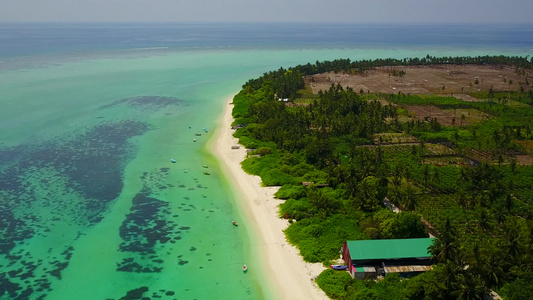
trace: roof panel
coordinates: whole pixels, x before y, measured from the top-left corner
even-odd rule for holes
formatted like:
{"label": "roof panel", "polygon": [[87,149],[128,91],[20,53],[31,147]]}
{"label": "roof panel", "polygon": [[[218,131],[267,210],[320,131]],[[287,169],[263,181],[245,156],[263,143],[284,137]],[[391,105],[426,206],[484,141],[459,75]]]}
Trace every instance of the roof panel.
{"label": "roof panel", "polygon": [[378,240],[369,240],[347,241],[347,245],[350,253],[351,260],[363,260],[386,259],[415,258],[430,257],[428,247],[433,244],[434,238],[417,238],[415,239],[400,239]]}

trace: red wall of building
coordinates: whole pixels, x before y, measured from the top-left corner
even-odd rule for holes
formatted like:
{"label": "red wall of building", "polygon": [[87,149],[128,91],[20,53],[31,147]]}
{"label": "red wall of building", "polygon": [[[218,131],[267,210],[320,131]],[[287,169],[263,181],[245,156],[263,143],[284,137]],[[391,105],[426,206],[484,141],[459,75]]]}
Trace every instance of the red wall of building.
{"label": "red wall of building", "polygon": [[347,266],[349,271],[351,271],[352,267],[352,263],[348,247],[347,248],[347,244],[345,241],[343,248],[343,258]]}

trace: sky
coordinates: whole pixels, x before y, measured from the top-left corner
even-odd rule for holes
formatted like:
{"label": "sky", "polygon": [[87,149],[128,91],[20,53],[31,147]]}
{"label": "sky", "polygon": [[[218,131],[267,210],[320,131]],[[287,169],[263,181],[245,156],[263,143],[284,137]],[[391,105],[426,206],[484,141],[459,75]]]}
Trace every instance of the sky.
{"label": "sky", "polygon": [[532,23],[533,1],[529,0],[0,0],[0,22],[339,22],[362,23],[527,23]]}

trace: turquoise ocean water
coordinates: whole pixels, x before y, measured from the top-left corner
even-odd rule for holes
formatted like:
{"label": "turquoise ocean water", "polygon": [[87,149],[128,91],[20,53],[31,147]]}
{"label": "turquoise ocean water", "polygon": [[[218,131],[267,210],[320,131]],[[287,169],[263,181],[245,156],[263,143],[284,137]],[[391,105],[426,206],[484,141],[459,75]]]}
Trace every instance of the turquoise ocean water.
{"label": "turquoise ocean water", "polygon": [[[205,148],[230,95],[236,93],[244,82],[269,70],[335,58],[366,59],[375,58],[501,54],[525,56],[533,52],[532,26],[474,27],[466,31],[461,27],[432,25],[425,27],[379,25],[220,24],[0,24],[0,299],[141,299],[140,295],[153,299],[271,299],[273,289],[256,266],[258,244],[254,235],[243,226],[233,227],[230,220],[242,220],[235,195],[215,160]],[[246,262],[251,270],[244,275],[240,268]],[[211,175],[203,175],[206,164]]]}

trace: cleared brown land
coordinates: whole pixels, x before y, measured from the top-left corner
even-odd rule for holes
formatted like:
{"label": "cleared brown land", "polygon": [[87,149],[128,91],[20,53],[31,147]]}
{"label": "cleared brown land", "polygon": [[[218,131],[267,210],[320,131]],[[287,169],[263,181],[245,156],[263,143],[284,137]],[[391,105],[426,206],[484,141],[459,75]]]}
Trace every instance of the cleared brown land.
{"label": "cleared brown land", "polygon": [[532,165],[533,163],[533,156],[531,155],[516,155],[515,158],[516,159],[518,164],[523,165]]}
{"label": "cleared brown land", "polygon": [[[529,71],[522,75],[518,75],[513,67],[508,67],[476,65],[433,65],[431,66],[413,66],[379,67],[368,71],[363,74],[334,73],[332,72],[313,75],[303,78],[306,84],[307,98],[311,99],[310,94],[316,94],[321,90],[328,90],[332,84],[339,84],[345,87],[349,87],[357,92],[395,94],[400,93],[418,95],[434,95],[451,96],[464,101],[483,101],[487,99],[479,99],[472,96],[479,92],[487,92],[492,88],[494,92],[509,91],[519,91],[521,86],[527,90],[532,89],[533,73]],[[414,118],[422,120],[427,117],[436,119],[442,125],[459,127],[474,124],[492,117],[475,109],[441,109],[435,106],[405,105],[409,115],[400,115],[400,121],[408,121]],[[377,143],[388,144],[417,143],[416,139],[412,141],[400,135],[381,134],[375,137]],[[449,164],[465,164],[465,159],[457,156],[453,160],[449,157],[445,158],[429,158],[426,163],[438,165]],[[526,165],[533,164],[533,155],[504,154],[504,163],[509,163],[511,158],[516,159],[519,164]],[[472,151],[468,156],[480,161],[492,163],[498,163],[490,153]],[[384,99],[374,100],[386,105],[391,104]],[[528,148],[527,152],[532,153],[533,149],[529,149],[530,144],[525,144],[524,147]],[[393,76],[393,72],[399,74],[405,72],[403,76]],[[525,85],[527,77],[529,82],[529,86]],[[525,105],[521,103],[515,103],[516,106]],[[517,144],[524,144],[519,141]]]}
{"label": "cleared brown land", "polygon": [[[437,65],[433,66],[413,66],[381,67],[370,70],[364,74],[324,73],[306,77],[305,81],[315,94],[322,90],[327,90],[333,84],[340,84],[345,87],[350,87],[356,91],[375,93],[396,93],[400,92],[406,94],[435,94],[450,95],[468,101],[475,101],[476,99],[467,95],[468,92],[488,91],[492,87],[494,91],[508,91],[520,89],[520,83],[525,83],[527,76],[515,74],[515,68],[472,65]],[[404,76],[392,76],[393,70],[406,72]],[[533,78],[533,73],[528,75]]]}
{"label": "cleared brown land", "polygon": [[[406,107],[410,114],[418,119],[423,119],[426,117],[438,119],[437,120],[440,124],[448,126],[452,126],[453,121],[452,120],[454,116],[447,111],[442,110],[435,106],[420,106],[410,105]],[[456,124],[458,123],[456,120]]]}
{"label": "cleared brown land", "polygon": [[[362,90],[366,93],[397,93],[426,95],[435,94],[454,97],[466,101],[482,101],[467,94],[483,91],[488,92],[492,87],[495,92],[502,91],[517,91],[526,81],[526,77],[533,74],[517,75],[514,68],[508,67],[473,65],[435,65],[431,66],[414,66],[380,67],[368,71],[364,74],[331,73],[324,73],[306,77],[305,82],[314,94],[321,90],[327,90],[333,84],[340,84],[345,87],[349,87],[358,92]],[[433,106],[422,106],[410,105],[405,107],[410,115],[418,119],[423,119],[427,117],[434,118],[441,124],[451,126],[472,125],[490,116],[474,110],[455,111],[443,110]],[[405,76],[392,76],[393,72],[397,74],[404,72]],[[377,100],[385,104],[389,103],[384,100]],[[461,119],[462,115],[465,115],[465,119]]]}

